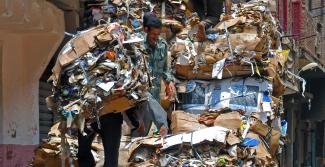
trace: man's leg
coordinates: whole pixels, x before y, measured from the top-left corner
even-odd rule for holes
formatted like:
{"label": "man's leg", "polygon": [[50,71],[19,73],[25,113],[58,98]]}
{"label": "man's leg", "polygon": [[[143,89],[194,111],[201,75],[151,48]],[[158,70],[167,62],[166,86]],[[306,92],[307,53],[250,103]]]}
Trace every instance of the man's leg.
{"label": "man's leg", "polygon": [[130,122],[134,128],[130,130],[132,131],[131,132],[139,128],[140,124],[139,122],[139,118],[137,116],[136,111],[137,113],[136,107],[132,107],[134,108],[129,109],[126,111],[125,112],[126,115]]}
{"label": "man's leg", "polygon": [[131,133],[131,136],[134,137],[146,136],[148,133],[150,126],[151,128],[152,119],[152,115],[150,111],[149,110],[149,106],[148,101],[145,101],[137,105],[134,112],[136,118],[137,116],[138,125],[139,125],[137,130],[133,130]]}
{"label": "man's leg", "polygon": [[78,130],[78,153],[77,155],[78,159],[78,163],[79,167],[95,167],[96,164],[93,156],[91,152],[91,145],[93,140],[96,135],[96,132],[93,131],[86,128],[85,129],[85,133],[88,135],[83,136]]}
{"label": "man's leg", "polygon": [[138,107],[136,112],[139,119],[139,127],[144,126],[144,133],[140,133],[136,131],[135,130],[132,134],[132,136],[143,136],[147,135],[151,127],[153,121],[154,123],[158,129],[162,126],[163,126],[166,128],[168,128],[167,118],[167,114],[166,112],[161,106],[152,96],[148,91],[146,94],[146,95],[148,98],[148,100],[141,103]]}
{"label": "man's leg", "polygon": [[[112,113],[101,116],[100,118],[101,128],[100,126],[99,132],[101,136],[103,143],[105,155],[105,160],[104,167],[117,167],[118,165],[119,150],[121,135],[121,131],[123,120],[122,114],[120,113]],[[97,124],[95,127],[91,126],[96,129]]]}
{"label": "man's leg", "polygon": [[206,18],[205,15],[204,1],[202,0],[190,0],[190,5],[193,11],[197,13],[201,20],[204,20]]}
{"label": "man's leg", "polygon": [[223,9],[223,4],[224,0],[207,0],[207,16],[205,22],[209,24],[206,25],[206,28],[212,27],[216,25],[219,21],[221,13],[222,15]]}
{"label": "man's leg", "polygon": [[148,106],[150,114],[148,114],[152,116],[152,121],[154,122],[158,129],[162,126],[165,126],[165,128],[168,128],[167,117],[167,113],[162,107],[159,102],[150,95],[148,95],[149,99],[148,100]]}

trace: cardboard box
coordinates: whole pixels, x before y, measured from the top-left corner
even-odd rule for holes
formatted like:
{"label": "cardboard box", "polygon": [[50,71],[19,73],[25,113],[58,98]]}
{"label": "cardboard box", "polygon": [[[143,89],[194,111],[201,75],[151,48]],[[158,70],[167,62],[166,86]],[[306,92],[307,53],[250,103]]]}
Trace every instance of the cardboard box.
{"label": "cardboard box", "polygon": [[225,29],[224,23],[225,24],[226,24],[227,29],[238,24],[246,22],[246,18],[242,16],[240,17],[236,17],[238,18],[231,19],[224,21],[218,23],[213,29],[213,31],[221,31]]}
{"label": "cardboard box", "polygon": [[258,134],[250,132],[250,133],[247,134],[247,138],[252,138],[257,139],[260,143],[256,146],[251,149],[255,149],[256,153],[256,158],[264,160],[267,163],[265,164],[270,164],[273,159],[271,154],[268,151],[265,145],[261,139],[260,138]]}
{"label": "cardboard box", "polygon": [[238,129],[240,128],[241,120],[241,116],[238,112],[234,111],[232,112],[221,114],[219,115],[214,122],[214,126],[219,126],[224,127],[230,129]]}
{"label": "cardboard box", "polygon": [[227,135],[226,142],[227,140],[227,144],[232,145],[238,144],[242,141],[238,138],[240,137],[238,137],[234,134],[231,132]]}
{"label": "cardboard box", "polygon": [[201,129],[206,128],[206,126],[198,122],[198,115],[196,115],[184,112],[185,111],[174,111],[172,114],[171,125],[171,129],[173,134],[175,134],[183,132],[188,132],[197,130]]}
{"label": "cardboard box", "polygon": [[[193,69],[194,67],[194,65],[184,65],[176,64],[176,72],[177,76],[178,76],[185,79],[202,79],[206,80],[208,79],[212,79],[212,75],[213,65],[210,65],[200,66],[196,74]],[[223,70],[222,78],[224,79],[239,76],[249,76],[253,73],[250,66],[240,65],[231,64],[233,65],[226,65]],[[262,70],[261,68],[260,71]]]}
{"label": "cardboard box", "polygon": [[100,111],[99,115],[101,116],[109,113],[113,113],[122,112],[127,110],[133,107],[138,103],[142,101],[138,101],[131,99],[126,98],[128,97],[122,96],[114,96],[114,94],[111,98],[110,96],[108,100],[107,98],[103,103],[104,108]]}
{"label": "cardboard box", "polygon": [[279,140],[281,136],[281,132],[271,128],[267,125],[263,124],[262,122],[258,121],[258,122],[250,127],[250,130],[266,138],[267,139],[269,139],[269,142],[268,140],[270,147],[270,153],[274,156],[276,153],[278,149],[279,145]]}

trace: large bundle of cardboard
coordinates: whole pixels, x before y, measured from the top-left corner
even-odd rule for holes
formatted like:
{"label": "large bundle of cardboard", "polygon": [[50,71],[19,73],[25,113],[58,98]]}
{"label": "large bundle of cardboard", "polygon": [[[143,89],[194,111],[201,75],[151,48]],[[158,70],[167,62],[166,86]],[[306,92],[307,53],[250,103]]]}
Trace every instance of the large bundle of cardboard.
{"label": "large bundle of cardboard", "polygon": [[199,19],[195,14],[187,21],[187,25],[174,41],[170,49],[170,54],[172,61],[171,66],[177,79],[176,83],[179,101],[178,108],[184,111],[175,111],[172,115],[172,122],[171,129],[174,134],[165,138],[159,137],[135,141],[130,150],[130,158],[131,166],[151,165],[158,166],[278,166],[277,156],[280,152],[285,140],[286,132],[286,122],[281,117],[283,111],[281,98],[284,92],[283,78],[286,71],[285,63],[289,54],[289,50],[282,50],[280,38],[281,34],[278,30],[278,24],[269,10],[269,3],[265,1],[252,1],[244,4],[233,4],[231,17],[222,17],[220,23],[206,31],[207,37],[206,41],[197,41],[197,34]]}
{"label": "large bundle of cardboard", "polygon": [[[219,22],[216,26],[208,30],[207,40],[202,42],[196,42],[196,31],[198,23],[196,16],[189,20],[189,26],[185,29],[181,39],[177,39],[171,49],[171,56],[174,58],[173,63],[176,77],[186,79],[202,79],[206,80],[215,78],[222,79],[239,76],[253,76],[262,77],[271,80],[275,79],[278,70],[280,71],[284,64],[288,55],[288,51],[282,50],[279,36],[278,27],[275,20],[266,6],[262,1],[254,3],[246,4],[237,4],[233,6],[233,13],[231,19]],[[217,63],[222,67],[218,72],[216,67]],[[212,74],[214,70],[216,75]]]}
{"label": "large bundle of cardboard", "polygon": [[54,68],[53,73],[49,81],[53,86],[53,95],[47,98],[47,104],[49,108],[60,116],[63,124],[67,129],[75,125],[82,133],[84,128],[86,119],[98,118],[101,115],[114,112],[122,112],[147,99],[144,93],[151,87],[151,77],[147,67],[147,59],[148,55],[142,43],[143,40],[139,34],[134,33],[130,34],[129,28],[115,23],[98,26],[82,32],[70,40],[65,46],[60,53]]}

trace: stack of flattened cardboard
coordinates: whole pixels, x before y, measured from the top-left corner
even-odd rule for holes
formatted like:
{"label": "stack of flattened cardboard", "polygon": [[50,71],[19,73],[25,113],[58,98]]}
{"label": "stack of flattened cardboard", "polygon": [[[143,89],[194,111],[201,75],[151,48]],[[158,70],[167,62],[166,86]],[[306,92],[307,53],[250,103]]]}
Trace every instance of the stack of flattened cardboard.
{"label": "stack of flattened cardboard", "polygon": [[249,166],[253,165],[262,166],[278,166],[278,162],[276,158],[281,132],[263,123],[252,116],[249,124],[245,124],[245,116],[242,115],[243,111],[226,109],[218,111],[221,113],[206,113],[201,115],[199,119],[197,115],[190,114],[183,111],[177,111],[173,113],[172,126],[173,135],[168,136],[164,138],[158,136],[135,140],[131,145],[129,151],[131,166],[141,166],[142,163],[150,164],[153,166],[181,166],[185,165],[194,166],[196,165],[201,166]]}
{"label": "stack of flattened cardboard", "polygon": [[[233,8],[234,12],[231,19],[222,21],[213,28],[208,30],[207,40],[203,42],[195,42],[198,21],[189,24],[184,31],[187,35],[182,35],[182,39],[177,39],[171,49],[171,55],[174,59],[173,64],[175,70],[175,74],[178,78],[187,79],[213,79],[218,78],[211,73],[215,70],[214,65],[218,62],[223,65],[221,78],[222,79],[239,76],[242,77],[247,77],[251,76],[264,77],[270,80],[275,78],[278,70],[283,67],[283,63],[285,63],[289,51],[281,50],[277,26],[273,17],[266,7],[261,4],[253,3],[248,5],[244,4],[236,5]],[[261,8],[253,8],[259,6]]]}
{"label": "stack of flattened cardboard", "polygon": [[271,14],[268,1],[252,1],[248,3],[233,5],[231,18],[223,19],[214,27],[207,30],[207,40],[199,43],[196,39],[199,20],[195,14],[187,21],[186,26],[174,41],[170,49],[170,55],[172,59],[172,69],[177,80],[176,84],[180,103],[177,105],[180,110],[172,112],[171,127],[173,134],[164,138],[158,136],[148,139],[140,139],[131,144],[129,161],[135,166],[143,164],[155,166],[278,166],[277,155],[281,153],[280,147],[284,147],[286,132],[286,122],[280,117],[283,113],[282,102],[282,96],[284,92],[283,77],[287,70],[285,65],[289,52],[288,50],[282,50],[278,25],[275,19]]}

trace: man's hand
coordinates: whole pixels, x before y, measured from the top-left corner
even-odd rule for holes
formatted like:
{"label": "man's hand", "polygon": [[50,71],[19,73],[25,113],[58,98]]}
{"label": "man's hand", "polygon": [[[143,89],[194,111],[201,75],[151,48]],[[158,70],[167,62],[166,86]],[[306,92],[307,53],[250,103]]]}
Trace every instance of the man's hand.
{"label": "man's hand", "polygon": [[168,130],[165,126],[161,126],[160,131],[159,129],[159,134],[164,137],[165,136],[167,135],[168,131]]}
{"label": "man's hand", "polygon": [[177,97],[177,93],[176,88],[174,82],[171,81],[168,85],[167,87],[166,85],[166,96],[168,97],[169,101],[175,101]]}

